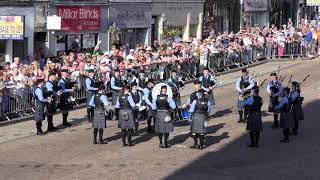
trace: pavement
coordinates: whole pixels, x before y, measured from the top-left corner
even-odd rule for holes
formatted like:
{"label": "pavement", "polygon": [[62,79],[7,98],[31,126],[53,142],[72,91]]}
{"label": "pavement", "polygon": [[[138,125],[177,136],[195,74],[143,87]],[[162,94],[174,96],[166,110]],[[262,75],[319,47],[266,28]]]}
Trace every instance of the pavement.
{"label": "pavement", "polygon": [[[298,137],[292,137],[292,141],[286,145],[279,142],[282,137],[281,130],[273,130],[269,127],[272,121],[272,115],[264,111],[263,115],[264,129],[261,139],[260,149],[247,149],[249,138],[245,129],[246,125],[236,123],[238,117],[235,105],[237,97],[234,82],[240,76],[241,72],[236,72],[220,76],[221,86],[214,91],[217,104],[210,118],[205,150],[200,151],[187,148],[192,144],[192,140],[189,136],[189,123],[184,121],[176,123],[174,132],[170,134],[170,143],[172,147],[168,149],[159,149],[156,134],[147,134],[145,121],[141,125],[142,134],[134,139],[135,146],[123,148],[121,144],[120,132],[115,122],[108,121],[108,127],[105,131],[104,137],[108,144],[104,145],[92,145],[92,126],[85,121],[86,109],[79,109],[70,113],[70,118],[74,126],[50,133],[45,136],[35,136],[34,121],[27,121],[11,125],[0,127],[0,179],[9,180],[24,179],[22,180],[73,179],[181,179],[224,179],[229,180],[238,179],[242,180],[259,179],[319,179],[320,147],[318,129],[320,123],[316,117],[319,115],[320,99],[318,87],[320,86],[319,71],[320,65],[318,60],[310,61],[280,62],[273,62],[250,68],[251,72],[259,72],[261,81],[271,72],[277,71],[279,66],[281,67],[280,73],[288,77],[293,74],[293,80],[301,81],[307,74],[311,74],[311,78],[303,85],[305,120],[301,125],[301,129]],[[187,100],[186,96],[192,91],[192,84],[186,86],[182,92],[183,101]],[[268,99],[265,91],[261,89],[261,94],[265,102],[262,110],[267,110]],[[53,117],[55,125],[61,124],[62,119],[61,114]]]}

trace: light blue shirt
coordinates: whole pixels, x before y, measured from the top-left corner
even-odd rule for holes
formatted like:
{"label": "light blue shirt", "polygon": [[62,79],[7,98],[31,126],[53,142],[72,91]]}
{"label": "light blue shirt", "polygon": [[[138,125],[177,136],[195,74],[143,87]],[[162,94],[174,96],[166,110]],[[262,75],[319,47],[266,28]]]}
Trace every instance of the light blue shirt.
{"label": "light blue shirt", "polygon": [[91,86],[91,78],[87,77],[89,78],[86,78],[86,82],[85,80],[87,91],[94,91],[98,89],[99,88],[95,88]]}
{"label": "light blue shirt", "polygon": [[[244,79],[248,81],[250,84],[246,89],[250,90],[255,86],[255,82],[253,78],[248,76],[244,77]],[[242,90],[240,85],[241,81],[241,78],[239,78],[236,82],[236,90],[240,93],[241,93],[241,89]]]}
{"label": "light blue shirt", "polygon": [[[280,82],[277,80],[272,83],[276,84],[279,83],[279,92],[274,95],[276,96],[281,96],[283,92],[284,89]],[[269,81],[267,88],[268,95],[269,94],[271,94],[271,87],[274,85],[271,85],[272,81]]]}
{"label": "light blue shirt", "polygon": [[242,108],[246,106],[246,105],[250,106],[253,105],[254,101],[254,100],[253,96],[249,96],[246,100],[241,102],[241,106]]}
{"label": "light blue shirt", "polygon": [[58,96],[58,95],[53,89],[53,82],[49,80],[49,81],[46,82],[45,86],[47,90],[48,91],[52,92],[54,96]]}
{"label": "light blue shirt", "polygon": [[[175,109],[176,107],[176,105],[172,98],[168,97],[167,99],[167,103],[168,102],[171,109]],[[156,102],[156,100],[153,100],[153,102],[151,106],[152,109],[155,110],[157,109]]]}
{"label": "light blue shirt", "polygon": [[[138,86],[138,90],[143,91],[145,90],[143,88],[139,86],[140,78],[141,77],[134,77],[132,80],[133,83],[135,81],[136,82]],[[143,81],[144,79],[144,83],[146,83],[148,80],[148,78],[144,77]]]}
{"label": "light blue shirt", "polygon": [[[108,100],[107,97],[108,96],[102,95],[100,97],[101,102],[105,105],[103,106],[107,106],[111,104]],[[91,99],[89,103],[90,108],[91,107],[95,107],[94,99],[96,95],[94,95]]]}
{"label": "light blue shirt", "polygon": [[46,101],[47,103],[47,98],[46,100],[43,96],[43,92],[42,88],[38,87],[37,87],[35,91],[35,95],[37,96],[38,100],[45,103]]}
{"label": "light blue shirt", "polygon": [[[129,103],[132,108],[134,108],[136,105],[133,100],[132,96],[129,94],[128,99]],[[116,103],[115,108],[119,108],[118,109],[120,108],[120,104],[119,97],[117,97],[117,99]]]}
{"label": "light blue shirt", "polygon": [[299,96],[300,98],[300,92],[299,94],[298,90],[294,90],[290,92],[290,101],[295,101]]}
{"label": "light blue shirt", "polygon": [[146,104],[152,107],[152,103],[149,99],[149,93],[151,93],[148,88],[144,88],[143,91],[144,95],[144,99],[146,103]]}
{"label": "light blue shirt", "polygon": [[[215,84],[212,86],[209,87],[214,88],[218,86],[218,82],[215,76],[213,75],[205,75],[206,76],[210,76],[210,81],[213,81]],[[203,81],[203,77],[205,76],[201,76],[199,79],[199,81],[203,82],[201,81]],[[204,88],[202,85],[201,87],[204,89]]]}
{"label": "light blue shirt", "polygon": [[66,89],[64,79],[65,81],[67,80],[63,77],[59,80],[59,84],[61,88],[62,92],[71,92],[71,89]]}
{"label": "light blue shirt", "polygon": [[111,88],[114,90],[120,90],[123,88],[115,86],[115,77],[112,77],[111,80]]}
{"label": "light blue shirt", "polygon": [[[191,104],[189,111],[191,113],[193,113],[195,110],[197,102],[197,100],[194,100]],[[208,104],[208,113],[210,113],[211,109],[211,104],[208,100],[207,104],[208,102],[207,106]]]}
{"label": "light blue shirt", "polygon": [[282,98],[279,104],[275,106],[275,110],[279,110],[285,105],[289,103],[289,100],[287,96],[286,96]]}

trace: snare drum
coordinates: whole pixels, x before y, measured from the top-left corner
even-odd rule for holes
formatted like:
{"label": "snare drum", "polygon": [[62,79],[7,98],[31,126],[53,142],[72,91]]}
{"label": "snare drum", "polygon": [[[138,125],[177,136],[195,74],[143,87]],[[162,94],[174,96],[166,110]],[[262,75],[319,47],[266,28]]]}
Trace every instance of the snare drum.
{"label": "snare drum", "polygon": [[190,118],[190,114],[188,110],[188,108],[183,108],[179,111],[181,111],[181,115],[184,120],[189,120]]}

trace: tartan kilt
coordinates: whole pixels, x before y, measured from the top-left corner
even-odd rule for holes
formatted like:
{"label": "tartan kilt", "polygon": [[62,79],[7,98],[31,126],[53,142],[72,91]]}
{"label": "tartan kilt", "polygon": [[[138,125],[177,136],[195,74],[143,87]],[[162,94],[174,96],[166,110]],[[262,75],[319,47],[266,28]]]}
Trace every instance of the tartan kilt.
{"label": "tartan kilt", "polygon": [[89,104],[92,98],[95,94],[95,92],[93,91],[87,91],[87,99],[86,104],[88,108],[89,106]]}
{"label": "tartan kilt", "polygon": [[37,103],[35,107],[34,120],[37,122],[43,122],[41,121],[45,120],[45,104],[43,103]]}
{"label": "tartan kilt", "polygon": [[280,115],[280,128],[284,128],[282,129],[289,128],[294,128],[295,126],[295,122],[291,112],[281,112]]}
{"label": "tartan kilt", "polygon": [[47,104],[47,115],[54,115],[52,114],[56,113],[56,105],[55,107],[56,101],[55,100],[50,103],[52,104]]}
{"label": "tartan kilt", "polygon": [[206,120],[206,116],[205,114],[201,114],[195,113],[192,118],[191,128],[191,132],[194,133],[204,134],[206,133],[206,129],[204,125],[204,124]]}
{"label": "tartan kilt", "polygon": [[300,104],[293,104],[292,109],[292,114],[295,121],[304,120],[304,112],[302,108],[302,105]]}
{"label": "tartan kilt", "polygon": [[170,116],[171,118],[171,113],[168,111],[156,111],[155,122],[155,132],[160,133],[166,133],[173,132],[174,128],[173,127],[173,121],[169,122],[171,123],[166,123],[164,120],[166,116]]}
{"label": "tartan kilt", "polygon": [[250,112],[248,117],[246,130],[251,131],[262,131],[263,129],[262,121],[261,112]]}
{"label": "tartan kilt", "polygon": [[60,97],[60,109],[64,111],[68,111],[73,109],[73,105],[72,102],[67,101],[69,100],[67,99],[71,96],[63,93]]}
{"label": "tartan kilt", "polygon": [[105,111],[101,109],[95,109],[94,112],[93,120],[92,125],[93,128],[101,129],[102,128],[106,128],[107,126],[106,127],[106,122]]}
{"label": "tartan kilt", "polygon": [[270,97],[269,102],[268,112],[277,112],[275,111],[275,107],[278,103],[279,105],[279,98],[277,97]]}
{"label": "tartan kilt", "polygon": [[[132,110],[127,110],[129,109],[124,110],[120,109],[119,114],[119,121],[118,119],[119,127],[122,129],[133,129],[135,127],[134,122],[134,120]],[[123,113],[128,113],[129,120],[125,121],[124,118]]]}

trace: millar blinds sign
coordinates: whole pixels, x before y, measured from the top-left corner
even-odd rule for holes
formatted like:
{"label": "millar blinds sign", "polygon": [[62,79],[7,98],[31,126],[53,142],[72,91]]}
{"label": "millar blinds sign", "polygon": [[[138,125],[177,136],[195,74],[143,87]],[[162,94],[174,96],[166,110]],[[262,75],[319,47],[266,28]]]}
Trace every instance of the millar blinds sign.
{"label": "millar blinds sign", "polygon": [[57,16],[61,17],[61,31],[76,32],[95,30],[100,30],[101,18],[100,20],[101,14],[101,8],[98,6],[56,6],[56,10]]}

